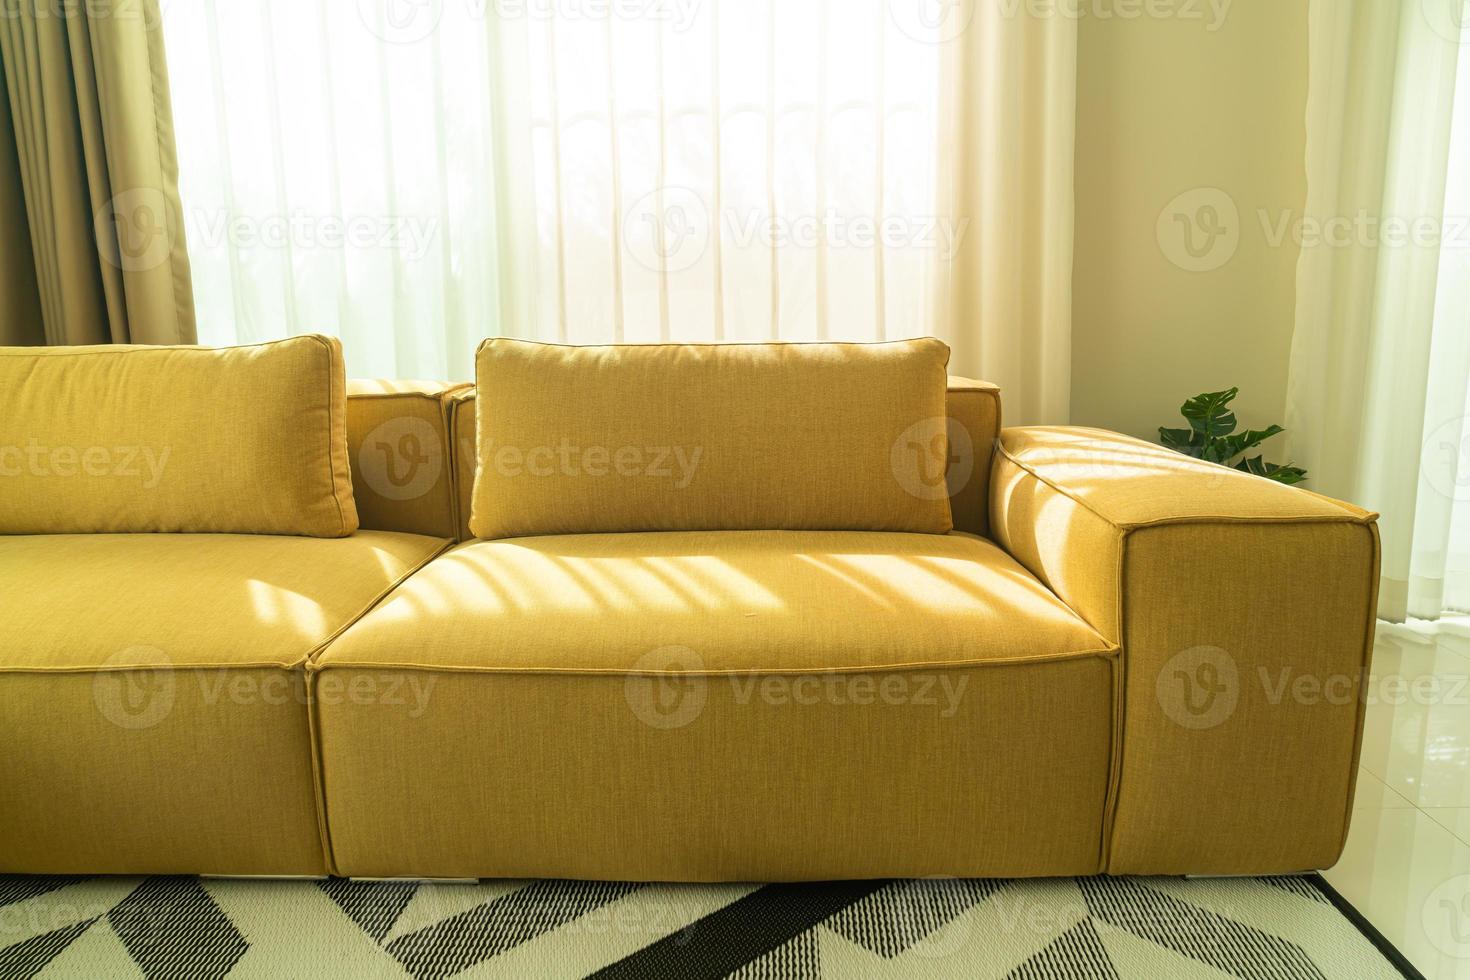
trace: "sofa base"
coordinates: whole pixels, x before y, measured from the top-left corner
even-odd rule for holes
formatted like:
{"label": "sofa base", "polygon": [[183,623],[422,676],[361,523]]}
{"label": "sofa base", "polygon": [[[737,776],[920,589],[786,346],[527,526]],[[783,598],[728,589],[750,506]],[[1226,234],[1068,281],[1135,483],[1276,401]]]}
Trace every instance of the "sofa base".
{"label": "sofa base", "polygon": [[[418,671],[419,690],[428,692],[418,717],[409,719],[404,706],[318,700],[318,727],[334,873],[353,877],[554,878],[651,881],[781,881],[873,878],[1090,875],[1099,872],[1112,724],[1111,657],[1093,655],[1042,662],[949,669],[815,676],[810,685],[775,676],[664,676]],[[397,671],[330,667],[315,676],[343,690],[388,690]],[[845,695],[800,697],[834,678],[831,690],[850,693],[859,678],[887,685],[892,697],[858,705]],[[902,703],[898,691],[915,701],[921,685],[936,695],[934,703]],[[669,697],[654,711],[661,684]]]}

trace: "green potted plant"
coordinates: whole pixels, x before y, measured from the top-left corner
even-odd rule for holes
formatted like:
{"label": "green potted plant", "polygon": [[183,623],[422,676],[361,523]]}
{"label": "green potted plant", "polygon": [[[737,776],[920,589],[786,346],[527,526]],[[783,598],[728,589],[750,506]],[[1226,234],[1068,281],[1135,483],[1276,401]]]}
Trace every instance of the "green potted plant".
{"label": "green potted plant", "polygon": [[1235,432],[1238,420],[1228,405],[1238,394],[1239,388],[1233,387],[1225,391],[1200,394],[1186,401],[1181,408],[1181,413],[1189,423],[1189,428],[1159,427],[1161,445],[1192,457],[1224,465],[1285,484],[1296,484],[1304,481],[1307,476],[1305,469],[1288,464],[1278,464],[1265,461],[1263,455],[1245,456],[1246,452],[1285,430],[1279,425],[1270,425],[1266,429]]}

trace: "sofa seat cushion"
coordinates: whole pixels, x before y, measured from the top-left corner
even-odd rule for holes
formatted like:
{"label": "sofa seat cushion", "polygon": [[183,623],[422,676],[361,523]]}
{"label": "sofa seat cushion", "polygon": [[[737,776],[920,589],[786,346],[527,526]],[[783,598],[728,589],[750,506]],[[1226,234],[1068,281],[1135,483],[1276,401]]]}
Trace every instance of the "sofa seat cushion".
{"label": "sofa seat cushion", "polygon": [[1095,654],[1110,649],[1102,638],[992,542],[969,534],[759,531],[755,532],[675,532],[556,536],[469,542],[434,561],[322,654],[323,665],[412,666],[446,669],[594,672],[644,670],[650,652],[682,646],[695,657],[680,669],[714,672],[801,672],[1006,662]]}
{"label": "sofa seat cushion", "polygon": [[342,539],[241,535],[133,534],[0,537],[0,873],[194,873],[312,875],[326,872],[317,806],[303,662],[445,544],[439,539],[382,532],[364,532]]}
{"label": "sofa seat cushion", "polygon": [[223,534],[22,535],[0,537],[0,670],[87,670],[102,667],[156,665],[176,667],[299,666],[329,638],[357,618],[397,582],[443,547],[441,539],[393,532],[363,532],[341,539]]}
{"label": "sofa seat cushion", "polygon": [[320,689],[409,691],[397,704],[350,698],[319,699],[318,730],[334,871],[352,876],[545,877],[621,880],[799,880],[937,875],[987,876],[1089,874],[1099,870],[1115,706],[1113,649],[994,545],[975,536],[845,532],[721,532],[552,537],[468,543],[432,563],[330,645],[310,668]]}

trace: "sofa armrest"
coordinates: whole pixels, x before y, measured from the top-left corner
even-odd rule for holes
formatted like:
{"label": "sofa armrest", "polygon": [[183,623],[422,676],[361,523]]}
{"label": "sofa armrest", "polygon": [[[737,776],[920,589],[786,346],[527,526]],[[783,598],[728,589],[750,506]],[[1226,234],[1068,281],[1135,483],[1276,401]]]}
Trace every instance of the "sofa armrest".
{"label": "sofa armrest", "polygon": [[1349,505],[1103,430],[1058,427],[1004,429],[992,473],[991,526],[995,539],[1121,651],[1112,772],[1102,867],[1114,874],[1255,874],[1329,867],[1340,856],[1351,806],[1365,701],[1361,697],[1373,641],[1378,579],[1377,515]]}

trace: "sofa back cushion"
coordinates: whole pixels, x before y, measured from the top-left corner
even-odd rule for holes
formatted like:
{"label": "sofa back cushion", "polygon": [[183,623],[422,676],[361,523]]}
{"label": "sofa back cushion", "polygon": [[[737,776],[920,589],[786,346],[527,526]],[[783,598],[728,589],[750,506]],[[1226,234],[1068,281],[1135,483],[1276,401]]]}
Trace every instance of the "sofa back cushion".
{"label": "sofa back cushion", "polygon": [[[990,479],[994,454],[1002,420],[1000,389],[991,383],[950,376],[946,400],[950,456],[944,464],[954,527],[958,531],[988,536]],[[449,431],[451,464],[454,475],[455,535],[460,542],[473,539],[469,524],[477,457],[476,402],[474,385],[465,385],[446,392],[444,397]],[[913,456],[912,465],[930,474],[939,463],[930,448]],[[349,419],[353,412],[349,398]]]}
{"label": "sofa back cushion", "polygon": [[302,336],[272,343],[230,348],[124,346],[0,348],[0,533],[215,532],[283,534],[335,537],[351,534],[358,526],[348,463],[345,412],[345,374],[340,344],[330,337]]}
{"label": "sofa back cushion", "polygon": [[754,344],[566,346],[500,339],[483,342],[477,354],[477,466],[471,508],[471,530],[481,539],[544,534],[670,530],[833,529],[947,533],[953,526],[942,468],[935,483],[909,465],[915,451],[945,456],[947,346],[928,338],[880,344]]}
{"label": "sofa back cushion", "polygon": [[382,380],[349,380],[347,384],[347,435],[354,495],[362,529],[406,532],[448,539],[458,538],[459,521],[446,412],[458,390],[473,391],[473,385],[454,385],[438,382]]}

